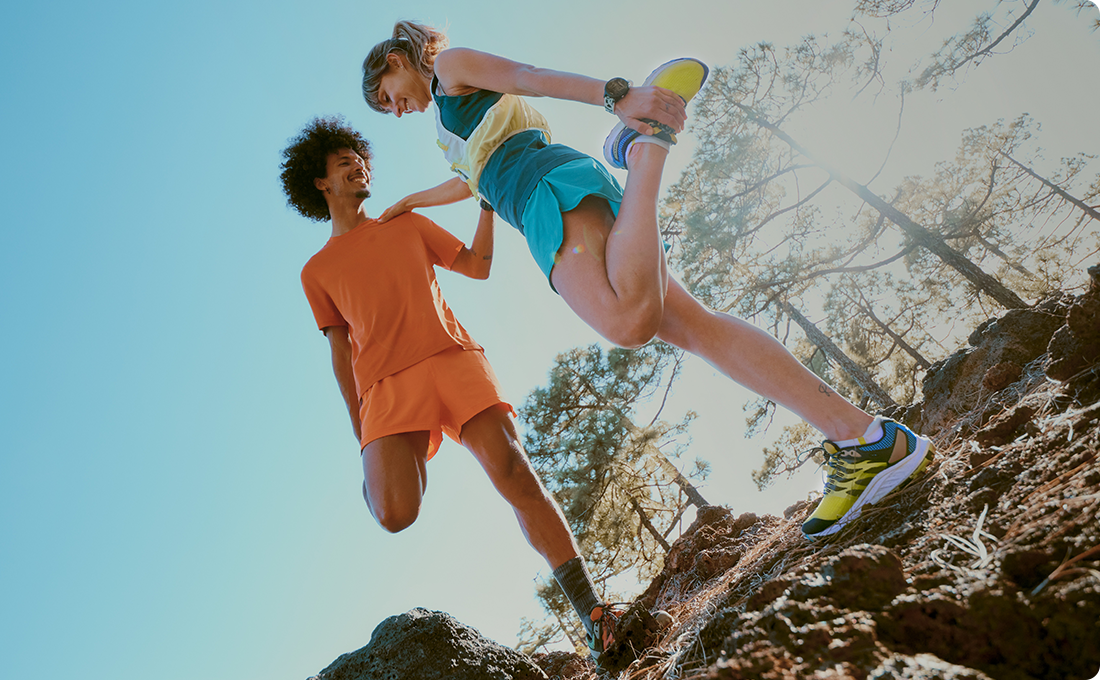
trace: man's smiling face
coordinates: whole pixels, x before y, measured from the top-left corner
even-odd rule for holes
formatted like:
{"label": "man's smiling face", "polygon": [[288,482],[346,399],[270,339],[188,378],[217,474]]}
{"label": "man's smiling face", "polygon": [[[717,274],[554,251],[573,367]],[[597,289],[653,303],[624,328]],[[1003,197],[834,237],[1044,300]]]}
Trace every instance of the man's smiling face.
{"label": "man's smiling face", "polygon": [[331,196],[336,197],[347,195],[353,195],[360,199],[370,198],[371,181],[370,170],[365,160],[351,149],[344,148],[328,155],[326,163],[327,174],[324,179],[324,183]]}

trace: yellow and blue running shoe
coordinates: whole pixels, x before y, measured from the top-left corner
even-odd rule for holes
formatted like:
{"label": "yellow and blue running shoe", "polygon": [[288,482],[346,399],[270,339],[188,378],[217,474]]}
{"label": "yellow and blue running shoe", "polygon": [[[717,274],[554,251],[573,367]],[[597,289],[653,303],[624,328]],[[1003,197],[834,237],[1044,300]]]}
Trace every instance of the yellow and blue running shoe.
{"label": "yellow and blue running shoe", "polygon": [[860,438],[858,444],[841,447],[829,440],[824,440],[820,449],[825,452],[827,476],[823,498],[815,510],[802,526],[802,532],[809,540],[837,533],[843,526],[860,516],[863,506],[874,503],[920,474],[931,461],[935,448],[929,439],[915,434],[904,425],[889,419],[879,418],[884,436],[872,443],[866,443]]}
{"label": "yellow and blue running shoe", "polygon": [[[701,61],[691,58],[680,58],[668,62],[658,67],[648,76],[643,85],[660,87],[671,91],[680,96],[686,104],[700,91],[709,74],[709,68]],[[615,168],[626,169],[627,154],[632,143],[643,135],[619,121],[606,139],[604,145],[604,156],[608,163]],[[672,129],[655,121],[644,120],[658,130],[652,137],[664,141],[666,146],[677,143],[676,137]]]}

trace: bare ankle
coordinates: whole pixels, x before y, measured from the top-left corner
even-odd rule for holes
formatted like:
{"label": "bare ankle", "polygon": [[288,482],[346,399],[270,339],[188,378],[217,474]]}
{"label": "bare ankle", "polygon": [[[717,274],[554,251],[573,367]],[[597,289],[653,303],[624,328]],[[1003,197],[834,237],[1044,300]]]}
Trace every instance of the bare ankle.
{"label": "bare ankle", "polygon": [[663,163],[670,150],[658,142],[644,141],[640,138],[632,143],[627,153],[627,164],[628,170],[635,167],[635,163],[639,162],[644,163],[652,160],[656,160]]}

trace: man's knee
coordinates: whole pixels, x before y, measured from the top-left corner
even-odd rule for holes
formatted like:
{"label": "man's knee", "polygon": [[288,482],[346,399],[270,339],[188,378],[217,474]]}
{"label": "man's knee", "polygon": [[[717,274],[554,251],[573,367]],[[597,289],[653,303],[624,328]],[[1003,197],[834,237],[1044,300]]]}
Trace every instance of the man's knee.
{"label": "man's knee", "polygon": [[390,533],[397,533],[411,526],[418,517],[420,506],[419,502],[415,503],[388,501],[384,500],[376,503],[371,501],[364,482],[363,491],[364,499],[372,515],[383,529]]}
{"label": "man's knee", "polygon": [[390,533],[397,533],[407,528],[413,524],[417,518],[419,513],[419,507],[402,507],[398,508],[371,508],[376,520],[383,529]]}

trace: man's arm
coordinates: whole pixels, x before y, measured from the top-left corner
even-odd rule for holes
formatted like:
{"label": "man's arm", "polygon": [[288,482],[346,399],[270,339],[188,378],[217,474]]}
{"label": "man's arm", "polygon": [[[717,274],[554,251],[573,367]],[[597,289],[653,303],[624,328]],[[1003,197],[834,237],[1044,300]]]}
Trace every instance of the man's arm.
{"label": "man's arm", "polygon": [[353,372],[351,345],[347,327],[343,326],[330,326],[323,329],[324,334],[329,339],[332,358],[333,370],[341,393],[346,403],[357,443],[361,438],[361,425],[359,415],[359,397]]}
{"label": "man's arm", "polygon": [[431,207],[451,204],[471,197],[471,192],[467,184],[460,177],[455,177],[434,187],[406,196],[384,211],[378,218],[378,222],[385,222],[403,213],[416,208]]}
{"label": "man's arm", "polygon": [[494,246],[494,212],[483,208],[480,212],[478,225],[470,247],[463,247],[450,267],[451,271],[456,272],[475,279],[488,279],[490,272]]}

